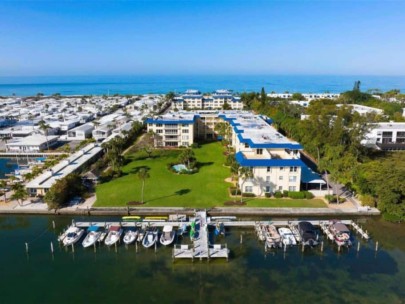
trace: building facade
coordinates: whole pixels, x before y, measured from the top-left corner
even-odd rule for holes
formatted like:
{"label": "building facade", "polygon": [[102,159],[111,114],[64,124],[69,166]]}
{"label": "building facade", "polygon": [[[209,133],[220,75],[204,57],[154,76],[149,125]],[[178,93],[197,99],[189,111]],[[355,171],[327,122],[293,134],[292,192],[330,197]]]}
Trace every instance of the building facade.
{"label": "building facade", "polygon": [[228,90],[217,90],[212,94],[203,95],[200,91],[196,90],[187,90],[184,94],[178,95],[174,97],[173,102],[173,107],[178,110],[197,109],[218,110],[223,109],[226,103],[228,109],[241,110],[243,109],[243,103],[240,97],[233,94]]}
{"label": "building facade", "polygon": [[362,142],[365,146],[382,150],[405,150],[405,123],[397,122],[385,122],[381,123],[376,123],[371,126],[371,130],[366,134],[365,138]]}

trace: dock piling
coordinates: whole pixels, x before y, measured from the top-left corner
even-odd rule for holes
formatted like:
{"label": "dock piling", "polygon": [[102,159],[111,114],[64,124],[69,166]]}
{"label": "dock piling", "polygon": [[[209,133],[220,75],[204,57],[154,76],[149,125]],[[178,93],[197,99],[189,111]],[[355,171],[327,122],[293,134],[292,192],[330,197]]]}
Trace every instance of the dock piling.
{"label": "dock piling", "polygon": [[375,246],[375,251],[378,251],[379,242],[377,240]]}
{"label": "dock piling", "polygon": [[302,244],[302,252],[304,252],[305,246],[303,241]]}
{"label": "dock piling", "polygon": [[240,238],[240,244],[244,243],[243,242],[243,235],[241,233]]}
{"label": "dock piling", "polygon": [[157,240],[154,245],[155,245],[155,255],[157,252]]}
{"label": "dock piling", "polygon": [[325,242],[321,241],[321,252],[323,252],[324,248],[324,243]]}
{"label": "dock piling", "polygon": [[357,242],[357,252],[359,252],[360,248],[360,242]]}
{"label": "dock piling", "polygon": [[117,242],[114,243],[115,247],[115,251],[117,254]]}
{"label": "dock piling", "polygon": [[139,242],[135,241],[135,245],[136,253],[138,253],[138,243]]}
{"label": "dock piling", "polygon": [[25,244],[26,253],[29,253],[29,246],[27,242]]}
{"label": "dock piling", "polygon": [[50,243],[50,247],[52,255],[53,255],[54,252],[54,248],[52,240]]}
{"label": "dock piling", "polygon": [[72,246],[72,251],[74,254],[75,249],[74,251],[74,244],[70,245]]}
{"label": "dock piling", "polygon": [[54,220],[52,221],[53,229],[57,228],[56,227],[55,222]]}
{"label": "dock piling", "polygon": [[286,247],[287,247],[285,243],[284,244],[284,254],[286,251]]}

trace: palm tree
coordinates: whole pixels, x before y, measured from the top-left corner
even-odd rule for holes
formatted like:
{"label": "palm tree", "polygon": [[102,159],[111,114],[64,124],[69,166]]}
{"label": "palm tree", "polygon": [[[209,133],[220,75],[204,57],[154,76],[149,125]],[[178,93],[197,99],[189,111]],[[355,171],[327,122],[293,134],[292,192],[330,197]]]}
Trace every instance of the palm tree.
{"label": "palm tree", "polygon": [[4,201],[6,204],[7,200],[6,193],[6,189],[5,189],[7,186],[8,185],[6,180],[0,180],[0,188],[3,190],[1,190],[3,193],[4,197]]}
{"label": "palm tree", "polygon": [[251,167],[241,167],[239,171],[239,177],[242,178],[241,193],[241,204],[243,201],[243,188],[244,184],[247,179],[250,179],[254,177],[253,172]]}
{"label": "palm tree", "polygon": [[195,161],[195,155],[192,149],[188,148],[187,147],[179,156],[179,161],[185,164],[187,163],[187,168],[190,169],[190,163],[194,161]]}
{"label": "palm tree", "polygon": [[138,177],[142,182],[141,200],[142,205],[144,202],[144,190],[145,180],[149,178],[150,176],[146,168],[141,168],[138,173]]}
{"label": "palm tree", "polygon": [[18,201],[19,205],[21,205],[23,200],[27,198],[28,196],[27,192],[23,184],[21,183],[17,183],[12,186],[12,190],[15,192],[11,195],[11,199],[16,200]]}
{"label": "palm tree", "polygon": [[[235,160],[231,163],[231,164],[230,168],[232,177],[233,178],[238,175],[240,167],[239,163]],[[238,187],[238,181],[235,186],[234,202],[235,200],[236,202],[236,198]]]}
{"label": "palm tree", "polygon": [[44,131],[46,139],[47,146],[47,150],[49,150],[48,133],[48,129],[50,129],[50,126],[43,120],[42,119],[39,123],[39,128]]}

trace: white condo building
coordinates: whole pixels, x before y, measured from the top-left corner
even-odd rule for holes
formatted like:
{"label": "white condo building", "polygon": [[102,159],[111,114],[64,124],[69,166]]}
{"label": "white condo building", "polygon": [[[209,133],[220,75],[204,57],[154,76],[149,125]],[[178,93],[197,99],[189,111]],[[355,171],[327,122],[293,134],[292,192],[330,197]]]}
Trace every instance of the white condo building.
{"label": "white condo building", "polygon": [[240,97],[233,95],[231,91],[222,89],[220,90],[216,90],[213,94],[207,95],[203,95],[200,91],[196,90],[187,90],[184,94],[175,96],[173,100],[173,107],[178,110],[189,109],[201,109],[216,110],[223,109],[225,103],[227,103],[231,109],[238,110],[243,110],[243,103]]}
{"label": "white condo building", "polygon": [[252,193],[258,196],[263,196],[267,193],[278,191],[291,191],[310,190],[319,194],[323,194],[322,187],[326,184],[318,174],[314,172],[302,161],[300,152],[303,148],[299,143],[292,141],[281,134],[271,125],[272,121],[270,118],[245,111],[195,111],[191,112],[174,112],[161,116],[150,118],[146,121],[148,130],[160,135],[156,145],[162,147],[169,147],[190,146],[196,139],[217,139],[218,137],[215,131],[215,125],[220,122],[228,122],[231,128],[231,143],[234,148],[236,159],[240,166],[252,168],[253,178],[246,180],[239,178],[239,185],[243,192]]}
{"label": "white condo building", "polygon": [[372,126],[370,131],[366,134],[365,139],[361,142],[366,146],[382,150],[405,150],[405,123],[397,122],[384,122],[380,123],[374,123]]}

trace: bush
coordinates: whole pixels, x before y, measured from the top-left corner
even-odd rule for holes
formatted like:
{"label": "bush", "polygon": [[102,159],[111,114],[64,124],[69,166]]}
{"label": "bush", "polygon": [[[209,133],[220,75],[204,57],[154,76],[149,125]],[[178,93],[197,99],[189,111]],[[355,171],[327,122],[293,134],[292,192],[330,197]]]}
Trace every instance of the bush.
{"label": "bush", "polygon": [[314,197],[313,193],[312,193],[308,191],[304,191],[305,197],[307,199],[313,199]]}
{"label": "bush", "polygon": [[277,191],[274,193],[274,197],[277,198],[282,198],[283,196],[283,194],[279,191]]}
{"label": "bush", "polygon": [[304,192],[294,191],[289,191],[288,193],[288,197],[295,199],[303,199],[305,198],[305,194]]}
{"label": "bush", "polygon": [[325,195],[325,199],[330,203],[334,203],[338,201],[337,200],[335,195]]}
{"label": "bush", "polygon": [[376,202],[374,198],[370,195],[363,195],[359,198],[363,206],[376,207]]}
{"label": "bush", "polygon": [[253,193],[242,193],[242,196],[245,197],[255,197],[257,196]]}
{"label": "bush", "polygon": [[241,193],[240,189],[238,189],[235,187],[229,187],[229,192],[230,190],[231,195],[240,195]]}
{"label": "bush", "polygon": [[272,195],[272,193],[268,192],[266,192],[265,195],[266,198],[270,198]]}
{"label": "bush", "polygon": [[201,146],[197,143],[193,143],[190,147],[193,149],[201,148],[199,147]]}
{"label": "bush", "polygon": [[286,190],[285,189],[282,193],[283,198],[284,197],[288,197],[288,193],[290,193]]}

